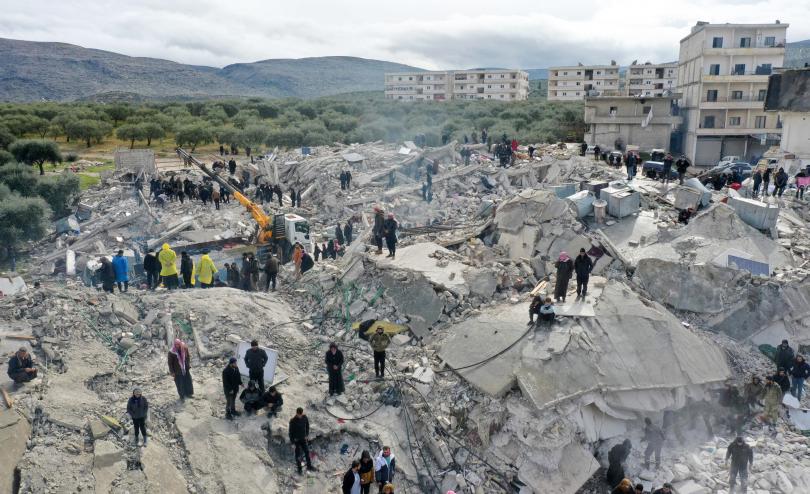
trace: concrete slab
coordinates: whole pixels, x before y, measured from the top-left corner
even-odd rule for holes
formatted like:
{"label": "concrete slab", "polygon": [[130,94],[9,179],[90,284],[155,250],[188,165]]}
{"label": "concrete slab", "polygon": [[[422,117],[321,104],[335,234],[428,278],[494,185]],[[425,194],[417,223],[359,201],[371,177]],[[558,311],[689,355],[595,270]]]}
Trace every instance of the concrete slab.
{"label": "concrete slab", "polygon": [[[411,245],[398,250],[396,259],[377,256],[370,257],[380,268],[392,268],[418,272],[425,276],[430,282],[438,287],[448,290],[459,295],[466,295],[470,292],[464,275],[466,271],[476,269],[453,259],[457,255],[435,243],[426,242]],[[434,256],[436,255],[443,257],[440,262]]]}
{"label": "concrete slab", "polygon": [[141,458],[141,462],[144,474],[147,480],[149,492],[184,493],[188,491],[186,481],[180,472],[174,465],[165,447],[157,441],[150,441],[149,446],[142,449]]}
{"label": "concrete slab", "polygon": [[7,409],[0,411],[0,492],[14,492],[14,471],[18,463],[27,449],[26,445],[31,432],[29,423],[18,415],[16,411]]}
{"label": "concrete slab", "polygon": [[387,294],[395,303],[400,313],[406,315],[409,319],[408,327],[419,339],[428,335],[428,331],[440,318],[444,309],[444,301],[437,294],[432,284],[421,274],[415,276],[404,283],[385,272],[382,277],[382,282],[386,289]]}
{"label": "concrete slab", "polygon": [[110,428],[103,422],[99,418],[94,418],[87,421],[90,429],[91,437],[96,440],[101,439],[107,436],[110,432]]}
{"label": "concrete slab", "polygon": [[117,478],[119,474],[126,470],[126,462],[124,461],[123,452],[116,444],[110,441],[97,441],[94,446],[93,469],[93,476],[95,480],[95,493],[110,492],[113,482]]}
{"label": "concrete slab", "polygon": [[137,309],[131,302],[119,298],[112,302],[112,310],[117,316],[133,324],[139,321],[139,314]]}

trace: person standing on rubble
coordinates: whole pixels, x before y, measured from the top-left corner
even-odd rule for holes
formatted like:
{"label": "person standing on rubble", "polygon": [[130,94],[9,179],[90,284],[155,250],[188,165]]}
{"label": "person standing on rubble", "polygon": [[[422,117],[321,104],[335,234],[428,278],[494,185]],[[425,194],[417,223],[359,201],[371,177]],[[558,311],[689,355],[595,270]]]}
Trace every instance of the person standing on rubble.
{"label": "person standing on rubble", "polygon": [[361,487],[360,494],[369,494],[371,486],[375,480],[374,462],[368,450],[363,450],[360,459],[360,467],[358,471],[361,481]]}
{"label": "person standing on rubble", "polygon": [[676,170],[678,173],[679,185],[683,185],[686,173],[689,166],[689,162],[685,155],[681,155],[675,164]]}
{"label": "person standing on rubble", "polygon": [[644,468],[648,470],[650,467],[650,458],[654,452],[655,455],[656,469],[660,468],[661,452],[665,438],[662,429],[652,423],[651,419],[648,416],[645,420],[644,436],[643,441],[647,442],[647,446],[644,455]]}
{"label": "person standing on rubble", "polygon": [[329,395],[332,396],[335,394],[341,395],[344,391],[344,384],[342,374],[342,370],[344,362],[344,358],[343,354],[338,348],[336,343],[332,342],[329,346],[329,350],[325,353],[325,365],[326,363],[329,379]]}
{"label": "person standing on rubble", "polygon": [[772,376],[772,380],[779,386],[782,391],[783,396],[791,391],[791,383],[789,378],[784,368],[779,368],[776,374]]}
{"label": "person standing on rubble", "polygon": [[296,193],[294,189],[295,188],[290,187],[289,192],[290,197],[291,201],[291,206],[294,207],[295,207],[296,199]]}
{"label": "person standing on rubble", "polygon": [[220,209],[221,196],[220,189],[216,188],[212,190],[212,199],[215,205],[215,209],[218,210]]}
{"label": "person standing on rubble", "polygon": [[100,276],[103,291],[111,294],[114,293],[115,279],[115,273],[114,268],[107,257],[101,257],[99,260],[101,267],[95,272]]}
{"label": "person standing on rubble", "polygon": [[580,156],[586,156],[587,149],[588,147],[587,143],[584,142],[580,144]]}
{"label": "person standing on rubble", "polygon": [[296,192],[295,205],[297,208],[301,208],[301,200],[302,198],[301,191],[300,189]]}
{"label": "person standing on rubble", "polygon": [[781,198],[788,183],[789,178],[787,174],[781,166],[774,177],[775,181],[775,187],[774,196]]}
{"label": "person standing on rubble", "polygon": [[228,161],[228,166],[230,176],[231,175],[235,175],[236,170],[237,166],[236,160],[232,158]]}
{"label": "person standing on rubble", "polygon": [[594,159],[598,161],[600,158],[601,153],[601,149],[600,146],[596,145],[594,148],[593,153],[594,151]]}
{"label": "person standing on rubble", "polygon": [[361,481],[359,472],[360,466],[360,461],[353,459],[350,469],[344,474],[342,482],[342,487],[341,489],[343,494],[361,494]]}
{"label": "person standing on rubble", "polygon": [[268,356],[265,350],[259,347],[258,341],[254,339],[251,342],[251,348],[246,351],[244,358],[245,364],[249,371],[249,379],[257,383],[261,392],[265,393],[264,378],[264,368],[268,360]]}
{"label": "person standing on rubble", "polygon": [[611,448],[608,454],[609,467],[606,473],[606,480],[610,488],[614,488],[625,478],[624,469],[624,463],[628,458],[633,445],[629,439],[625,439],[622,443],[616,445]]}
{"label": "person standing on rubble", "polygon": [[145,256],[143,265],[147,278],[147,289],[151,290],[155,290],[159,283],[161,266],[154,252],[154,249],[150,248]]}
{"label": "person standing on rubble", "polygon": [[168,353],[168,360],[169,374],[173,377],[180,399],[184,401],[188,397],[192,397],[194,393],[192,378],[190,372],[190,358],[188,346],[179,339],[175,339],[172,347]]}
{"label": "person standing on rubble", "polygon": [[763,179],[761,170],[756,169],[752,175],[753,187],[753,196],[754,198],[758,197],[759,192]]}
{"label": "person standing on rubble", "polygon": [[279,271],[279,262],[277,257],[275,253],[269,253],[265,264],[264,269],[266,276],[265,291],[269,291],[271,284],[272,286],[272,290],[275,291],[276,287],[277,276]]}
{"label": "person standing on rubble", "polygon": [[764,394],[764,387],[759,376],[753,375],[750,382],[746,383],[743,389],[743,398],[748,408],[749,414],[753,414]]}
{"label": "person standing on rubble", "polygon": [[201,288],[209,288],[213,286],[214,278],[218,271],[209,255],[209,250],[204,250],[200,260],[198,272],[199,279]]}
{"label": "person standing on rubble", "polygon": [[772,168],[766,168],[763,174],[763,194],[761,194],[765,197],[769,197],[769,186],[772,172]]}
{"label": "person standing on rubble", "polygon": [[625,163],[627,174],[627,180],[632,181],[636,173],[637,161],[636,155],[633,153],[628,153]]}
{"label": "person standing on rubble", "polygon": [[342,170],[339,175],[339,178],[341,190],[345,190],[346,186],[346,172]]}
{"label": "person standing on rubble", "polygon": [[345,241],[347,246],[351,244],[353,240],[353,227],[352,220],[351,218],[345,223],[343,232]]}
{"label": "person standing on rubble", "polygon": [[795,354],[793,349],[791,348],[787,339],[783,339],[780,345],[777,346],[775,356],[774,358],[777,368],[784,368],[789,370],[792,366],[795,359]]}
{"label": "person standing on rubble", "polygon": [[390,485],[393,481],[393,478],[396,471],[396,459],[389,446],[384,446],[378,453],[374,460],[375,472],[375,480],[378,484],[380,493],[383,493],[386,485]]}
{"label": "person standing on rubble", "polygon": [[345,241],[342,228],[339,222],[338,222],[336,227],[335,228],[335,238],[341,246],[342,245],[343,245]]}
{"label": "person standing on rubble", "polygon": [[115,275],[115,280],[117,284],[119,292],[124,292],[128,291],[129,272],[128,261],[124,256],[123,250],[118,250],[117,254],[113,257],[112,264]]}
{"label": "person standing on rubble", "polygon": [[804,383],[806,379],[810,378],[810,364],[807,363],[802,355],[798,355],[790,368],[790,371],[792,382],[790,390],[792,395],[801,403],[801,400],[804,387]]}
{"label": "person standing on rubble", "polygon": [[560,253],[558,260],[555,264],[556,272],[556,277],[554,297],[557,302],[565,302],[567,292],[568,284],[574,272],[574,263],[565,251]]}
{"label": "person standing on rubble", "polygon": [[[308,271],[314,266],[314,262],[310,254],[304,249],[301,256],[301,275],[305,274]],[[333,260],[335,256],[336,249],[333,253]]]}
{"label": "person standing on rubble", "polygon": [[386,351],[391,342],[391,336],[385,333],[383,326],[378,326],[374,334],[369,339],[369,343],[373,351],[373,355],[375,372],[375,376],[379,378],[384,378]]}
{"label": "person standing on rubble", "polygon": [[146,447],[147,443],[146,420],[148,413],[148,401],[142,394],[140,388],[134,388],[132,396],[129,399],[127,405],[127,412],[132,419],[134,432],[134,446],[138,446],[138,436],[140,431],[143,438],[143,446]]}
{"label": "person standing on rubble", "polygon": [[774,382],[771,376],[767,376],[766,379],[766,383],[764,389],[763,400],[765,407],[765,417],[771,426],[775,425],[779,416],[779,408],[782,402],[783,396],[781,388]]}
{"label": "person standing on rubble", "polygon": [[726,464],[731,459],[729,475],[729,493],[734,493],[737,479],[739,476],[742,492],[743,494],[747,492],[748,467],[753,465],[753,450],[744,440],[740,435],[728,446],[725,458]]}
{"label": "person standing on rubble", "polygon": [[317,469],[312,465],[308,445],[308,438],[310,431],[308,418],[304,413],[304,409],[299,407],[296,411],[296,415],[290,419],[288,430],[290,442],[294,445],[295,449],[294,453],[295,457],[295,461],[298,473],[302,474],[302,467],[301,463],[302,457],[305,460],[308,471],[317,471]]}
{"label": "person standing on rubble", "polygon": [[180,272],[182,276],[183,282],[183,288],[186,289],[193,288],[195,281],[195,266],[193,261],[186,251],[181,251],[181,263]]}
{"label": "person standing on rubble", "polygon": [[668,185],[670,181],[670,177],[673,163],[674,163],[674,159],[671,153],[667,153],[663,161],[663,184]]}
{"label": "person standing on rubble", "polygon": [[257,291],[258,287],[259,275],[260,267],[257,259],[253,253],[249,253],[248,257],[249,269],[249,291]]}
{"label": "person standing on rubble", "polygon": [[347,169],[346,174],[346,189],[349,190],[350,188],[352,177],[351,171]]}
{"label": "person standing on rubble", "polygon": [[374,224],[373,228],[372,233],[374,237],[377,248],[376,254],[382,254],[382,245],[384,233],[384,225],[385,219],[383,210],[381,208],[374,206]]}
{"label": "person standing on rubble", "polygon": [[581,248],[574,262],[574,268],[576,273],[577,293],[577,301],[581,298],[584,302],[587,292],[587,288],[590,274],[593,268],[593,263],[590,257],[586,253],[584,248]]}
{"label": "person standing on rubble", "polygon": [[223,369],[222,376],[223,388],[226,399],[226,420],[232,420],[234,416],[238,416],[241,414],[235,410],[236,397],[242,384],[241,374],[238,368],[236,357],[231,357],[227,366]]}
{"label": "person standing on rubble", "polygon": [[178,274],[175,262],[176,262],[176,254],[170,247],[168,243],[164,243],[161,250],[158,255],[158,259],[160,263],[161,267],[160,275],[168,290],[176,289],[178,286]]}
{"label": "person standing on rubble", "polygon": [[383,232],[386,242],[386,246],[389,252],[388,257],[394,259],[396,251],[398,223],[395,218],[393,213],[389,213],[388,218],[384,221],[383,228]]}
{"label": "person standing on rubble", "polygon": [[303,253],[303,247],[300,243],[296,242],[292,250],[292,260],[295,267],[295,277],[298,278],[301,276],[301,264]]}

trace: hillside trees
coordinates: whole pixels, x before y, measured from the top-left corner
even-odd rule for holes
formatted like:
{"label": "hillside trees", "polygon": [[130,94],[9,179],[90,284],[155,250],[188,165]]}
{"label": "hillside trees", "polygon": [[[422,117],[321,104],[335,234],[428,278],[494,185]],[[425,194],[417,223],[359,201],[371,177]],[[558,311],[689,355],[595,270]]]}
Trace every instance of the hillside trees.
{"label": "hillside trees", "polygon": [[54,163],[61,162],[63,158],[60,152],[58,145],[52,141],[42,140],[19,140],[11,144],[9,151],[15,158],[19,162],[31,165],[37,165],[39,168],[40,175],[44,175],[44,163],[49,162]]}

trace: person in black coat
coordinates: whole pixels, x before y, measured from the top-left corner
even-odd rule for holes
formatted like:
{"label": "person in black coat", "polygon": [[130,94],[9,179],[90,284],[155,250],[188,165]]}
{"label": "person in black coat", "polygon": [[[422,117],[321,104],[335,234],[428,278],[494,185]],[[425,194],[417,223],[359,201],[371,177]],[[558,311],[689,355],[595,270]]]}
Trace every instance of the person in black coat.
{"label": "person in black coat", "polygon": [[345,474],[343,478],[342,487],[342,494],[352,494],[354,485],[360,486],[360,478],[359,474],[360,462],[357,460],[353,460],[351,467]]}
{"label": "person in black coat", "polygon": [[786,373],[786,370],[783,368],[779,368],[776,374],[772,376],[772,380],[781,388],[783,395],[790,391],[790,380]]}
{"label": "person in black coat", "polygon": [[398,222],[396,220],[393,213],[389,213],[387,218],[383,223],[383,232],[389,254],[387,257],[394,259],[396,251]]}
{"label": "person in black coat", "polygon": [[13,380],[16,386],[21,386],[23,383],[31,381],[37,377],[37,370],[33,363],[32,358],[25,347],[21,347],[8,361],[7,375]]}
{"label": "person in black coat", "polygon": [[230,420],[235,416],[241,415],[235,408],[235,402],[239,389],[242,385],[241,375],[237,365],[237,358],[231,357],[228,364],[222,372],[222,377],[224,393],[226,397],[226,418]]}
{"label": "person in black coat", "polygon": [[249,371],[249,379],[257,382],[259,388],[262,393],[265,393],[264,378],[264,368],[268,360],[267,352],[259,347],[257,340],[251,340],[251,348],[246,351],[244,359],[245,364]]}
{"label": "person in black coat", "polygon": [[337,240],[339,244],[344,245],[345,241],[342,228],[341,227],[340,223],[338,223],[335,229],[335,237]]}
{"label": "person in black coat", "polygon": [[557,302],[565,302],[568,284],[574,272],[574,266],[573,262],[566,252],[561,252],[557,262],[555,263],[556,271],[556,277],[554,297]]}
{"label": "person in black coat", "polygon": [[[311,256],[308,252],[304,251],[302,254],[301,263],[301,273],[302,275],[311,269],[314,265],[314,261]],[[334,254],[333,257],[334,259]]]}
{"label": "person in black coat", "polygon": [[296,411],[296,415],[290,419],[288,431],[290,441],[295,447],[295,460],[298,473],[302,473],[301,458],[304,457],[308,471],[317,471],[312,465],[307,442],[309,434],[309,423],[308,418],[304,413],[304,409],[299,407]]}
{"label": "person in black coat", "polygon": [[775,358],[774,358],[777,368],[781,368],[788,369],[792,366],[795,356],[794,350],[790,347],[787,339],[784,339],[778,347],[777,345],[776,351]]}
{"label": "person in black coat", "polygon": [[114,293],[115,277],[114,269],[111,262],[105,257],[99,259],[101,266],[95,271],[101,281],[103,291],[110,293]]}
{"label": "person in black coat", "polygon": [[624,469],[624,463],[628,457],[632,448],[632,442],[627,438],[623,443],[613,446],[610,450],[608,456],[609,467],[606,473],[606,480],[609,486],[612,488],[616,486],[625,478]]}
{"label": "person in black coat", "polygon": [[243,403],[245,412],[249,415],[262,408],[262,394],[256,385],[255,381],[251,380],[248,384],[248,386],[240,395],[240,399]]}
{"label": "person in black coat", "polygon": [[344,384],[342,374],[342,367],[344,363],[344,357],[342,353],[338,348],[336,343],[330,343],[329,349],[326,353],[325,360],[329,377],[329,392],[330,396],[337,394],[342,394],[344,391]]}
{"label": "person in black coat", "polygon": [[148,412],[148,402],[146,398],[142,396],[140,388],[135,388],[132,395],[128,401],[127,406],[127,412],[130,416],[133,422],[134,436],[134,443],[137,447],[139,431],[143,437],[143,446],[147,446],[147,434],[145,424]]}
{"label": "person in black coat", "polygon": [[353,237],[353,228],[351,220],[350,220],[345,223],[343,231],[346,244],[346,245],[350,245],[352,243]]}
{"label": "person in black coat", "polygon": [[143,265],[147,278],[147,289],[151,290],[155,290],[159,283],[159,274],[161,269],[161,265],[156,256],[153,249],[149,249],[147,254],[145,256]]}
{"label": "person in black coat", "polygon": [[263,405],[269,407],[270,409],[267,413],[267,417],[275,416],[281,408],[283,404],[283,399],[282,395],[278,392],[275,386],[271,386],[268,391],[263,397]]}
{"label": "person in black coat", "polygon": [[577,300],[581,299],[584,300],[586,296],[588,283],[590,274],[593,268],[593,263],[590,257],[586,253],[584,248],[581,248],[574,262],[574,269],[576,274],[577,292]]}

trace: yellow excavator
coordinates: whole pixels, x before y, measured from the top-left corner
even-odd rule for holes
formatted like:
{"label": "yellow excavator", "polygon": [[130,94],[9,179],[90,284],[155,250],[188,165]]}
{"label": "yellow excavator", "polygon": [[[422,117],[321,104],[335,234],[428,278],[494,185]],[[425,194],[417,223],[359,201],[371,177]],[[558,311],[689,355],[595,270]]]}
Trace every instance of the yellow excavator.
{"label": "yellow excavator", "polygon": [[256,244],[271,246],[280,255],[282,262],[286,262],[290,259],[293,245],[299,243],[311,252],[311,241],[309,224],[306,219],[298,215],[290,213],[279,213],[272,216],[268,215],[261,206],[253,202],[227,181],[211,170],[203,163],[181,148],[177,148],[176,153],[185,161],[194,165],[215,181],[222,187],[228,189],[237,201],[244,206],[259,226],[256,238]]}

